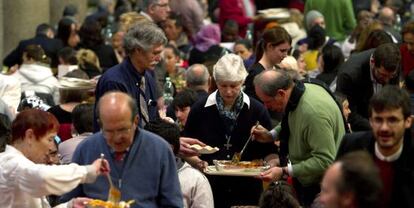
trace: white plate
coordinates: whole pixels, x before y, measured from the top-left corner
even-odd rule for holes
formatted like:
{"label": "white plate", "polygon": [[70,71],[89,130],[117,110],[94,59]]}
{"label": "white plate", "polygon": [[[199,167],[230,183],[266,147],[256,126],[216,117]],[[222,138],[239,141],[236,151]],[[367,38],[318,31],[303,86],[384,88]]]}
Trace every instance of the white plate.
{"label": "white plate", "polygon": [[216,167],[214,166],[208,166],[205,170],[204,172],[207,174],[212,175],[231,176],[239,176],[250,177],[257,176],[262,172],[261,169],[254,169],[256,170],[248,169],[242,169],[224,170],[218,171]]}
{"label": "white plate", "polygon": [[214,148],[208,145],[207,145],[203,147],[197,144],[193,144],[195,145],[192,145],[189,147],[198,153],[201,154],[212,154],[220,150],[219,149],[218,147],[214,147]]}
{"label": "white plate", "polygon": [[290,17],[290,13],[289,10],[282,8],[271,8],[273,9],[268,9],[257,11],[262,14],[264,15],[262,16],[266,19],[283,19],[288,18]]}
{"label": "white plate", "polygon": [[62,77],[63,78],[59,78],[59,88],[68,89],[88,89],[95,88],[96,84],[95,82],[91,80],[87,80],[74,78]]}

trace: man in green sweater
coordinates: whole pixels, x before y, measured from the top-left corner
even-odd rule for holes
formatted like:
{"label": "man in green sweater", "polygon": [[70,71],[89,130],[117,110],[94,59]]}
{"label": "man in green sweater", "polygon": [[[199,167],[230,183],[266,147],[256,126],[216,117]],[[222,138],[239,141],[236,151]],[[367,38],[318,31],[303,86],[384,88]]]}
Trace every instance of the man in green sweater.
{"label": "man in green sweater", "polygon": [[[254,83],[257,96],[261,99],[266,107],[277,112],[286,112],[280,125],[270,132],[261,126],[253,129],[252,133],[255,139],[262,142],[280,141],[280,167],[273,167],[261,174],[260,178],[266,181],[280,180],[285,177],[289,176],[293,177],[294,184],[299,200],[303,206],[309,206],[313,201],[316,194],[320,192],[319,185],[324,172],[333,162],[336,156],[337,150],[345,131],[344,121],[339,107],[332,96],[322,87],[316,84],[304,83],[292,80],[285,70],[267,70],[255,77]],[[290,162],[288,164],[287,155]]]}
{"label": "man in green sweater", "polygon": [[343,42],[348,34],[356,27],[356,22],[352,4],[352,0],[306,0],[305,6],[305,10],[304,14],[306,15],[308,11],[316,10],[322,13],[325,18],[327,36],[335,38],[338,42]]}

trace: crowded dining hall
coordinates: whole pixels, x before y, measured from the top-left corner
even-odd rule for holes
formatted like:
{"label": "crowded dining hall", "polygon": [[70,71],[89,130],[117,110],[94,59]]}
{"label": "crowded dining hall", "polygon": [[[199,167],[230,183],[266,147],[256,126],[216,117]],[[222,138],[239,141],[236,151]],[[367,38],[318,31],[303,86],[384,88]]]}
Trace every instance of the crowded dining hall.
{"label": "crowded dining hall", "polygon": [[157,207],[196,208],[374,208],[414,207],[414,122],[414,2],[405,0],[95,0],[39,1],[0,1],[0,53],[2,60],[0,75],[0,208],[153,208]]}

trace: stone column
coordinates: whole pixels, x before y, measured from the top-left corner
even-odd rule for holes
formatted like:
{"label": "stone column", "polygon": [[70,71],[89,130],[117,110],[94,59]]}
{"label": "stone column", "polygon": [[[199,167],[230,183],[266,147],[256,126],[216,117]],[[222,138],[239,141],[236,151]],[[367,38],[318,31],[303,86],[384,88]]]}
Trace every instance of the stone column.
{"label": "stone column", "polygon": [[64,7],[69,4],[77,5],[78,9],[78,17],[77,17],[80,24],[82,23],[86,15],[87,11],[87,0],[50,0],[50,23],[53,25],[57,25],[63,14]]}
{"label": "stone column", "polygon": [[3,52],[2,57],[6,56],[10,51],[14,49],[21,40],[30,38],[34,37],[36,28],[38,24],[45,23],[49,23],[50,17],[49,7],[50,9],[49,0],[2,0],[2,7],[1,11],[3,12],[2,20],[3,26],[0,31],[3,31]]}
{"label": "stone column", "polygon": [[[4,44],[4,29],[3,25],[4,27],[3,18],[4,13],[3,11],[4,7],[3,9],[3,0],[0,0],[0,56],[1,60],[0,62],[0,66],[2,66],[3,54],[4,54],[3,50],[4,52],[3,42]],[[1,67],[0,70],[1,72]]]}

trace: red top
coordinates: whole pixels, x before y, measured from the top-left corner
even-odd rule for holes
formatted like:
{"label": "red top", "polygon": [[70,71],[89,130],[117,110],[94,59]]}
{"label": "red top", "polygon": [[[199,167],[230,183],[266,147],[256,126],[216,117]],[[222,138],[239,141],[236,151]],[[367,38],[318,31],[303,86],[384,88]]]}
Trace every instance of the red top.
{"label": "red top", "polygon": [[[251,18],[246,15],[244,7],[243,0],[220,0],[219,3],[219,7],[220,11],[219,20],[220,28],[223,29],[224,24],[226,20],[231,19],[235,21],[239,24],[239,36],[241,37],[245,37],[246,32],[247,28],[247,25],[253,21]],[[252,6],[255,11],[255,6],[252,0],[250,0]]]}
{"label": "red top", "polygon": [[383,187],[380,200],[381,202],[380,204],[384,207],[389,207],[390,202],[393,189],[393,178],[394,176],[393,163],[379,160],[377,157],[374,157],[374,161],[379,169],[380,173],[380,176],[383,183]]}
{"label": "red top", "polygon": [[401,63],[404,76],[407,76],[410,71],[414,69],[414,54],[409,52],[406,44],[402,44],[400,47],[401,57],[402,58]]}

